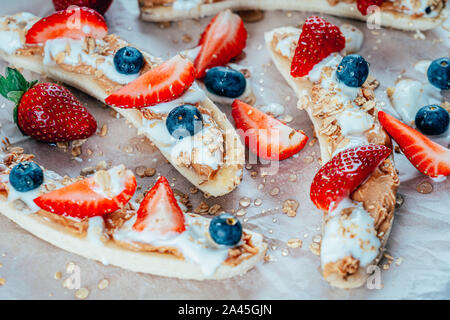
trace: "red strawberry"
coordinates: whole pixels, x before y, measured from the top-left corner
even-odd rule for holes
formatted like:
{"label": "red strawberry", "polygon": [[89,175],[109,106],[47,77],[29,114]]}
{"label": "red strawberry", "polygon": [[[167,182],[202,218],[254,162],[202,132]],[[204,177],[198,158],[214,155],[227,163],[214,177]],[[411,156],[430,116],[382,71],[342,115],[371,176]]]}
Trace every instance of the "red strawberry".
{"label": "red strawberry", "polygon": [[428,176],[434,177],[450,175],[450,150],[434,142],[424,135],[403,123],[392,116],[382,111],[379,111],[378,115],[380,123],[389,134],[398,144],[403,153],[408,159],[419,171]]}
{"label": "red strawberry", "polygon": [[357,7],[358,11],[360,11],[362,15],[367,15],[367,9],[371,6],[376,6],[380,7],[384,1],[385,0],[357,0]]}
{"label": "red strawberry", "polygon": [[195,66],[197,70],[197,78],[203,78],[207,69],[217,66],[222,66],[228,63],[233,58],[237,56],[242,52],[246,45],[247,33],[242,20],[240,16],[231,12],[230,10],[225,10],[215,16],[208,25],[203,33],[199,42],[200,50],[195,61]]}
{"label": "red strawberry", "polygon": [[[45,194],[35,199],[34,202],[42,209],[59,215],[80,218],[84,218],[104,215],[118,210],[124,207],[134,194],[136,189],[136,180],[132,172],[122,165],[106,171],[102,171],[98,172],[93,176]],[[116,181],[119,183],[112,183]]]}
{"label": "red strawberry", "polygon": [[297,153],[304,147],[308,139],[304,132],[300,130],[295,130],[289,127],[280,121],[249,105],[239,100],[235,100],[232,105],[232,113],[236,126],[239,130],[240,135],[245,139],[245,143],[250,150],[261,158],[271,160],[282,160],[288,158]]}
{"label": "red strawberry", "polygon": [[332,53],[341,51],[345,46],[345,38],[338,27],[317,16],[312,16],[307,18],[302,29],[291,66],[291,75],[294,77],[302,77],[307,75],[312,70],[314,66]]}
{"label": "red strawberry", "polygon": [[113,1],[114,0],[53,0],[53,3],[56,11],[64,10],[68,8],[69,6],[74,5],[81,7],[87,7],[95,10],[101,14],[104,15],[104,14],[109,8]]}
{"label": "red strawberry", "polygon": [[60,85],[51,83],[45,83],[27,82],[20,72],[15,69],[8,68],[6,78],[0,76],[0,94],[16,103],[16,107],[14,111],[14,120],[24,134],[28,135],[38,140],[46,142],[64,142],[87,138],[94,134],[97,128],[97,124],[95,119],[70,91]]}
{"label": "red strawberry", "polygon": [[80,8],[75,6],[72,8],[56,12],[51,15],[41,19],[30,28],[26,35],[26,43],[30,44],[43,43],[50,39],[62,38],[83,39],[88,36],[99,39],[103,38],[107,35],[108,29],[104,18],[98,13],[95,10],[84,7]]}
{"label": "red strawberry", "polygon": [[147,194],[141,203],[137,213],[137,219],[132,228],[137,231],[142,231],[146,230],[155,231],[161,234],[165,234],[171,232],[182,233],[185,229],[185,220],[184,215],[177,202],[166,178],[161,176],[151,190]]}
{"label": "red strawberry", "polygon": [[340,152],[322,167],[318,171],[313,180],[310,191],[310,197],[313,202],[318,208],[326,211],[334,209],[340,201],[347,197],[362,183],[367,179],[370,175],[391,153],[391,149],[381,145],[376,145],[370,144],[353,148]]}
{"label": "red strawberry", "polygon": [[193,63],[178,55],[157,67],[148,71],[137,79],[120,89],[106,98],[105,102],[109,105],[124,108],[133,108],[146,107],[173,100],[184,94],[190,87],[195,79],[195,69]]}

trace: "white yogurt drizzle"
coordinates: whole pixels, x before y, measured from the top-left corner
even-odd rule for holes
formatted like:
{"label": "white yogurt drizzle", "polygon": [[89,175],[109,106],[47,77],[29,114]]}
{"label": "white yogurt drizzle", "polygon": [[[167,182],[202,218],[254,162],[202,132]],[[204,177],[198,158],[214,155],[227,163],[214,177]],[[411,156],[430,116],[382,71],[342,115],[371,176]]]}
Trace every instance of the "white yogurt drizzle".
{"label": "white yogurt drizzle", "polygon": [[172,5],[172,8],[177,11],[189,11],[193,9],[198,7],[203,1],[201,0],[175,0]]}
{"label": "white yogurt drizzle", "polygon": [[[321,263],[323,267],[327,264],[335,262],[347,256],[351,256],[359,261],[360,267],[366,267],[377,257],[381,244],[374,226],[374,220],[367,211],[364,210],[361,203],[354,203],[348,197],[340,203],[336,209],[330,212],[324,226],[324,232],[321,244]],[[351,208],[352,212],[347,216],[340,213],[347,208]]]}
{"label": "white yogurt drizzle", "polygon": [[229,246],[218,245],[210,238],[208,229],[210,220],[190,214],[185,214],[186,224],[186,231],[179,234],[173,233],[163,235],[147,230],[140,232],[133,230],[132,227],[136,220],[136,216],[126,222],[122,228],[114,233],[114,237],[116,240],[133,243],[133,242],[144,243],[156,246],[172,247],[178,249],[182,254],[186,260],[199,265],[203,273],[208,276],[213,275],[219,266],[227,259]]}
{"label": "white yogurt drizzle", "polygon": [[[432,18],[436,17],[439,15],[439,11],[435,10],[432,10],[428,15],[425,10],[428,6],[428,0],[401,0],[401,4],[403,7],[403,12],[410,15],[423,13],[425,17]],[[416,6],[417,3],[421,4],[419,5],[421,6]],[[390,0],[391,2],[395,2],[395,0]]]}
{"label": "white yogurt drizzle", "polygon": [[[7,26],[7,30],[0,30],[0,49],[8,54],[14,54],[17,50],[22,48],[24,44],[24,39],[21,33],[25,32],[31,28],[33,24],[37,21],[37,17],[27,12],[23,12],[12,16],[16,22],[10,22]],[[8,17],[0,17],[0,26],[7,21]],[[23,26],[22,23],[26,23]]]}

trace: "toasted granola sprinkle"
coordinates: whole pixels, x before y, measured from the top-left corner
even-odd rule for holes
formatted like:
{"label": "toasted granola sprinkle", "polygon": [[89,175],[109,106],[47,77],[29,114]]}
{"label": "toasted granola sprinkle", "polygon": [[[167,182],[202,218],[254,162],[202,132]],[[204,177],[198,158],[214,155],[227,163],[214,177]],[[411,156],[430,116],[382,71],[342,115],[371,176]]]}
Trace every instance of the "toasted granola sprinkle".
{"label": "toasted granola sprinkle", "polygon": [[54,275],[54,279],[57,280],[61,279],[62,277],[62,273],[60,272],[56,272]]}
{"label": "toasted granola sprinkle", "polygon": [[80,172],[81,177],[82,176],[86,176],[94,173],[95,172],[95,168],[93,167],[85,167],[87,168],[83,168]]}
{"label": "toasted granola sprinkle", "polygon": [[420,193],[424,194],[428,194],[432,192],[433,190],[433,185],[430,183],[426,181],[420,183],[416,186],[416,190]]}
{"label": "toasted granola sprinkle", "polygon": [[103,137],[107,135],[108,129],[108,128],[107,124],[103,124],[100,131],[99,136]]}
{"label": "toasted granola sprinkle", "polygon": [[6,279],[4,278],[0,278],[0,286],[2,286],[6,283]]}
{"label": "toasted granola sprinkle", "polygon": [[297,213],[297,208],[298,210],[299,205],[298,201],[292,199],[288,199],[283,202],[282,212],[286,213],[288,217],[295,217]]}
{"label": "toasted granola sprinkle", "polygon": [[304,242],[300,239],[294,238],[290,238],[292,239],[289,239],[287,243],[288,247],[293,248],[301,248],[303,243]]}
{"label": "toasted granola sprinkle", "polygon": [[208,212],[209,208],[209,206],[206,202],[202,201],[201,201],[199,205],[194,209],[194,213],[200,214],[204,214]]}
{"label": "toasted granola sprinkle", "polygon": [[209,214],[213,215],[217,213],[218,213],[221,208],[222,207],[218,204],[215,204],[211,206],[208,211]]}
{"label": "toasted granola sprinkle", "polygon": [[98,162],[96,166],[96,170],[105,170],[107,169],[107,165],[106,161],[103,160],[103,161]]}
{"label": "toasted granola sprinkle", "polygon": [[86,299],[89,295],[89,290],[86,288],[82,288],[78,289],[75,293],[75,297],[79,299]]}
{"label": "toasted granola sprinkle", "polygon": [[320,254],[320,244],[316,243],[317,242],[312,242],[309,247],[309,250],[315,255],[319,256]]}
{"label": "toasted granola sprinkle", "polygon": [[99,281],[98,286],[97,285],[98,289],[102,290],[106,289],[109,285],[109,280],[105,279],[101,279],[103,280]]}

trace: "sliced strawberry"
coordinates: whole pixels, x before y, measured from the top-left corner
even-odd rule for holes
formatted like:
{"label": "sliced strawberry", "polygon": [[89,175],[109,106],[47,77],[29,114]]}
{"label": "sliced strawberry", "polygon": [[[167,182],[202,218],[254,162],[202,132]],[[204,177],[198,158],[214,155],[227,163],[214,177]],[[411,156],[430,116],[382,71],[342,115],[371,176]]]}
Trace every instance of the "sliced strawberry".
{"label": "sliced strawberry", "polygon": [[385,146],[369,144],[369,145],[361,146],[345,150],[339,153],[323,166],[318,171],[313,180],[310,191],[310,197],[314,204],[320,209],[327,211],[332,210],[338,205],[340,201],[347,197],[362,183],[367,179],[370,175],[391,153],[391,149]]}
{"label": "sliced strawberry", "polygon": [[133,174],[130,170],[126,170],[124,166],[119,166],[106,171],[102,171],[98,172],[93,176],[53,191],[45,194],[35,199],[34,202],[42,209],[59,215],[80,218],[86,218],[96,216],[101,216],[115,211],[123,207],[131,199],[135,192],[136,188],[136,180]]}
{"label": "sliced strawberry", "polygon": [[166,178],[161,176],[151,190],[147,194],[141,203],[137,213],[137,219],[133,227],[133,229],[140,232],[146,230],[155,231],[161,234],[165,234],[169,232],[182,233],[185,229],[185,220],[184,215],[177,202]]}
{"label": "sliced strawberry", "polygon": [[300,35],[291,66],[291,75],[294,77],[302,77],[307,75],[312,70],[314,66],[332,53],[341,51],[345,46],[345,38],[338,27],[317,16],[312,16],[307,18],[302,28],[302,32]]}
{"label": "sliced strawberry", "polygon": [[71,7],[65,10],[59,11],[36,22],[29,30],[26,35],[26,43],[31,44],[38,43],[42,43],[52,39],[60,38],[83,39],[88,36],[99,39],[103,38],[107,35],[108,29],[104,18],[94,10],[86,7],[71,6]]}
{"label": "sliced strawberry", "polygon": [[384,1],[385,0],[357,0],[357,7],[358,11],[360,11],[362,15],[367,15],[368,13],[368,8],[371,6],[375,6],[380,7]]}
{"label": "sliced strawberry", "polygon": [[245,143],[250,150],[261,158],[271,160],[282,160],[288,158],[297,153],[304,147],[308,139],[304,132],[300,130],[295,130],[289,127],[280,121],[253,107],[239,100],[235,100],[232,105],[232,115],[239,133],[245,140]]}
{"label": "sliced strawberry", "polygon": [[105,13],[109,8],[113,1],[114,0],[53,0],[53,2],[54,6],[57,11],[66,9],[72,5],[76,5],[82,7],[87,7],[91,8],[95,10],[101,14],[104,15]]}
{"label": "sliced strawberry", "polygon": [[418,131],[408,126],[394,117],[382,111],[379,111],[378,115],[380,123],[389,134],[398,144],[403,153],[414,166],[422,173],[431,177],[445,176],[450,175],[450,150],[434,142]]}
{"label": "sliced strawberry", "polygon": [[171,101],[183,95],[191,86],[195,79],[195,67],[190,61],[178,55],[159,66],[147,72],[134,81],[123,87],[116,92],[107,97],[105,101],[108,105],[124,108],[137,108],[150,106],[165,102]]}
{"label": "sliced strawberry", "polygon": [[240,16],[231,12],[230,10],[225,10],[215,16],[208,25],[203,33],[199,42],[200,50],[195,61],[195,66],[197,70],[197,78],[203,78],[207,69],[217,66],[222,66],[228,63],[233,58],[239,55],[246,46],[247,34],[244,24]]}

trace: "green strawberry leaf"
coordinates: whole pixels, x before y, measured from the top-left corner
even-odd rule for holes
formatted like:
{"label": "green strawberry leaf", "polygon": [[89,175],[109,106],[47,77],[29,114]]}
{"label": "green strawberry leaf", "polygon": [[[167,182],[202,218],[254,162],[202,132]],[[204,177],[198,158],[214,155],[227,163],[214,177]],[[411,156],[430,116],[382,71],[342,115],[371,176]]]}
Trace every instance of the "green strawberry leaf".
{"label": "green strawberry leaf", "polygon": [[9,91],[7,94],[7,98],[11,101],[15,103],[16,105],[19,104],[20,100],[24,93],[23,91]]}
{"label": "green strawberry leaf", "polygon": [[8,67],[6,71],[6,77],[0,76],[0,93],[1,95],[17,104],[20,102],[21,96],[33,86],[37,81],[28,82],[23,76],[17,69],[13,69]]}

